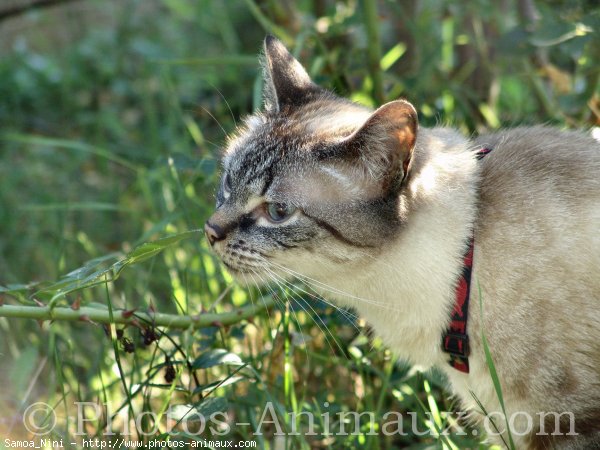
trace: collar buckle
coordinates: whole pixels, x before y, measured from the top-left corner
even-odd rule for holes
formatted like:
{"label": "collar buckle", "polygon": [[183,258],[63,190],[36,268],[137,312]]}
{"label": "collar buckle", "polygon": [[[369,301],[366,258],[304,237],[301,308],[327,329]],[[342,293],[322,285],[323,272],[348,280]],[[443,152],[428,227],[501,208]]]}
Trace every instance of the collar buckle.
{"label": "collar buckle", "polygon": [[448,332],[444,334],[442,344],[444,351],[452,355],[457,356],[463,358],[467,358],[470,354],[469,336],[466,334],[460,334]]}

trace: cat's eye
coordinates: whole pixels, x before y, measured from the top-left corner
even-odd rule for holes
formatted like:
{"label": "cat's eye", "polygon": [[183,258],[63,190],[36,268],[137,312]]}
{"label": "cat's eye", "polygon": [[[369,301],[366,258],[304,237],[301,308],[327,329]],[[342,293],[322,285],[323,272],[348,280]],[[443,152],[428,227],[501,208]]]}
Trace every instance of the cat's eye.
{"label": "cat's eye", "polygon": [[223,192],[227,195],[230,193],[231,189],[231,183],[230,176],[227,172],[224,176],[223,187]]}
{"label": "cat's eye", "polygon": [[296,210],[294,206],[283,203],[265,203],[265,210],[269,219],[275,223],[279,223],[284,221],[291,217]]}
{"label": "cat's eye", "polygon": [[216,199],[216,208],[220,208],[230,196],[231,186],[230,178],[228,173],[225,173],[222,178],[221,185],[217,192]]}

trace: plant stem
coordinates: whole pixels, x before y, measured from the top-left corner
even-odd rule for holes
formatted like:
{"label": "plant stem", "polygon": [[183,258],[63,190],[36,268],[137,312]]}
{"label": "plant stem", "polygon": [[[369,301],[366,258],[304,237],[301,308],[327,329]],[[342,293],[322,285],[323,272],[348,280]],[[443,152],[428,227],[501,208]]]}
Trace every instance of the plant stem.
{"label": "plant stem", "polygon": [[378,19],[377,4],[377,0],[364,0],[363,4],[364,6],[365,25],[367,34],[368,44],[367,48],[369,68],[373,84],[373,97],[378,104],[384,103],[383,84],[383,79],[380,65],[381,59],[381,51]]}
{"label": "plant stem", "polygon": [[274,305],[274,299],[268,297],[263,299],[262,304],[255,304],[247,306],[226,313],[205,313],[193,316],[171,314],[138,312],[131,314],[123,310],[115,310],[112,322],[109,310],[91,307],[82,307],[76,310],[66,307],[43,307],[12,305],[6,305],[0,306],[0,317],[7,317],[42,320],[79,321],[88,321],[106,324],[112,323],[119,324],[130,324],[138,320],[146,321],[157,326],[182,329],[191,328],[195,329],[204,327],[233,324],[252,316]]}

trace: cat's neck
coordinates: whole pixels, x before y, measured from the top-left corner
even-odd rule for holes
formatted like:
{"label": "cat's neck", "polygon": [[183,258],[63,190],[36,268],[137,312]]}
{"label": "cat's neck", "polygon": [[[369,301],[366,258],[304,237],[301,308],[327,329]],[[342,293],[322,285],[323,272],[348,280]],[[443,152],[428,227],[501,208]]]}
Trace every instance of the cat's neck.
{"label": "cat's neck", "polygon": [[371,265],[358,267],[330,281],[339,289],[361,299],[338,296],[339,301],[355,308],[371,324],[386,343],[412,362],[428,366],[438,363],[445,358],[441,351],[441,336],[449,321],[454,298],[455,284],[462,267],[462,256],[475,219],[477,175],[475,160],[468,141],[452,130],[438,128],[421,130],[413,159],[410,179],[399,201],[400,214],[407,218],[394,240],[372,260]]}

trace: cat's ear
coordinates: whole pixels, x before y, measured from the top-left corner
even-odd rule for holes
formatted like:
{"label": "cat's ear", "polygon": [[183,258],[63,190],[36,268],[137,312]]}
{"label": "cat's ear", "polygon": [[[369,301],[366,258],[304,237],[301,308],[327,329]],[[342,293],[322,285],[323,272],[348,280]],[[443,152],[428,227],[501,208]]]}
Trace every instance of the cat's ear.
{"label": "cat's ear", "polygon": [[399,187],[408,174],[411,160],[416,141],[418,126],[418,117],[415,108],[408,102],[404,100],[398,100],[387,103],[376,110],[359,129],[339,144],[338,155],[343,157],[346,161],[351,160],[353,164],[359,164],[366,175],[378,182],[383,190],[387,191],[395,187]]}
{"label": "cat's ear", "polygon": [[278,112],[286,106],[298,105],[305,102],[310,93],[318,89],[312,82],[308,74],[302,66],[289,52],[281,41],[274,37],[269,35],[264,39],[264,100],[266,110],[270,112]]}

